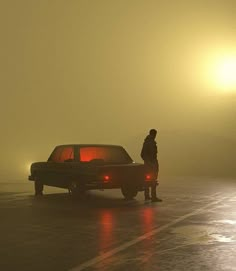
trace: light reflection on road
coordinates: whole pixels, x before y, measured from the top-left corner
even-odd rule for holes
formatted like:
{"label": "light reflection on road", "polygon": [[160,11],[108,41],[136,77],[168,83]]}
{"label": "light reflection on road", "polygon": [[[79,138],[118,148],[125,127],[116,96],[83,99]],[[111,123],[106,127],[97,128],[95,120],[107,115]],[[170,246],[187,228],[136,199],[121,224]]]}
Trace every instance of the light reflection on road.
{"label": "light reflection on road", "polygon": [[[140,215],[140,224],[142,225],[143,233],[144,234],[151,232],[155,226],[154,221],[154,219],[157,214],[154,210],[153,207],[147,207],[143,209]],[[140,261],[140,264],[145,264],[145,267],[148,271],[149,269],[149,260],[155,252],[154,238],[153,236],[149,236],[143,243],[142,241],[142,251],[141,256],[138,260]]]}
{"label": "light reflection on road", "polygon": [[141,213],[141,222],[143,226],[143,229],[144,233],[151,231],[154,226],[154,212],[153,208],[149,207],[146,208],[145,207]]}
{"label": "light reflection on road", "polygon": [[115,222],[114,215],[111,210],[103,210],[101,213],[100,219],[99,234],[99,250],[101,254],[104,253],[107,248],[115,241],[114,238],[115,238],[114,234]]}

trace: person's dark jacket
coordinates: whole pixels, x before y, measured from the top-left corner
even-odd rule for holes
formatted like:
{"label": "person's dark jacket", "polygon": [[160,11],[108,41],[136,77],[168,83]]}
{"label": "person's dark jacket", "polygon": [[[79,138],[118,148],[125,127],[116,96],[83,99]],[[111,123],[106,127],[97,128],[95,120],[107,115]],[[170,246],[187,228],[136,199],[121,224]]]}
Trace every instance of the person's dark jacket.
{"label": "person's dark jacket", "polygon": [[155,140],[152,136],[149,135],[145,138],[142,149],[141,154],[142,159],[146,162],[153,162],[157,160],[157,144]]}

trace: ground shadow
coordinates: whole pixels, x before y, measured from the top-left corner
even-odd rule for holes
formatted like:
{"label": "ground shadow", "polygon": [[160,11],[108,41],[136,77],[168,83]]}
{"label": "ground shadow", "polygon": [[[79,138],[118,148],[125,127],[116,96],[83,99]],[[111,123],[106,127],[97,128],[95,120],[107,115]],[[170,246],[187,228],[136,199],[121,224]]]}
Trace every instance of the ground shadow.
{"label": "ground shadow", "polygon": [[91,192],[87,192],[85,196],[81,197],[74,197],[66,193],[62,193],[48,194],[41,196],[29,196],[30,199],[34,207],[41,206],[48,208],[52,207],[60,209],[71,208],[78,211],[90,209],[102,209],[106,208],[110,209],[117,208],[131,208],[140,207],[141,202],[136,199],[130,200],[125,200],[122,196],[118,198],[106,195],[99,194]]}

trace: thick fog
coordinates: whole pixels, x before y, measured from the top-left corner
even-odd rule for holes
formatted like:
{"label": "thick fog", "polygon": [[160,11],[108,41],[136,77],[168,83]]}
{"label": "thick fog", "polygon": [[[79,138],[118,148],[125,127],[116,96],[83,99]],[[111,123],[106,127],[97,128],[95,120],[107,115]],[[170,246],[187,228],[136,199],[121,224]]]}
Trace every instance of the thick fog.
{"label": "thick fog", "polygon": [[11,180],[27,181],[30,162],[46,160],[55,145],[70,143],[102,143],[123,145],[136,162],[140,162],[140,150],[144,139],[150,128],[155,128],[159,131],[157,137],[160,165],[160,176],[177,175],[195,176],[200,175],[218,177],[222,176],[235,177],[236,129],[235,119],[236,113],[236,87],[222,84],[214,70],[218,60],[225,56],[236,56],[236,0],[230,0],[172,0],[168,1],[148,0],[98,0],[50,0],[0,0],[0,30],[1,35],[0,64],[0,83],[1,95],[0,106],[1,134],[0,181]]}

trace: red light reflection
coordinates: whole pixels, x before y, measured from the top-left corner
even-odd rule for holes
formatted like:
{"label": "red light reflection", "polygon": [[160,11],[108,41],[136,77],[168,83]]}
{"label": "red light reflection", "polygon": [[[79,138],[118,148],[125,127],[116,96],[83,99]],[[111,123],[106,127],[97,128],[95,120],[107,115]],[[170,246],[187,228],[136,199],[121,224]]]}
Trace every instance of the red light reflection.
{"label": "red light reflection", "polygon": [[148,232],[152,230],[154,226],[153,223],[154,225],[154,210],[151,208],[145,208],[143,211],[142,217],[143,227],[145,232]]}
{"label": "red light reflection", "polygon": [[101,214],[100,226],[99,233],[99,249],[102,254],[105,250],[109,248],[114,241],[114,217],[111,211],[107,210],[103,210]]}
{"label": "red light reflection", "polygon": [[[142,247],[142,249],[147,252],[143,256],[142,261],[145,265],[145,269],[147,270],[151,269],[151,265],[149,269],[150,259],[156,252],[156,247],[155,240],[156,236],[151,236],[147,238],[142,242],[143,249]],[[144,235],[145,234],[151,232],[155,227],[154,217],[157,215],[152,207],[146,207],[148,208],[144,208],[141,214],[141,221],[143,228]]]}

